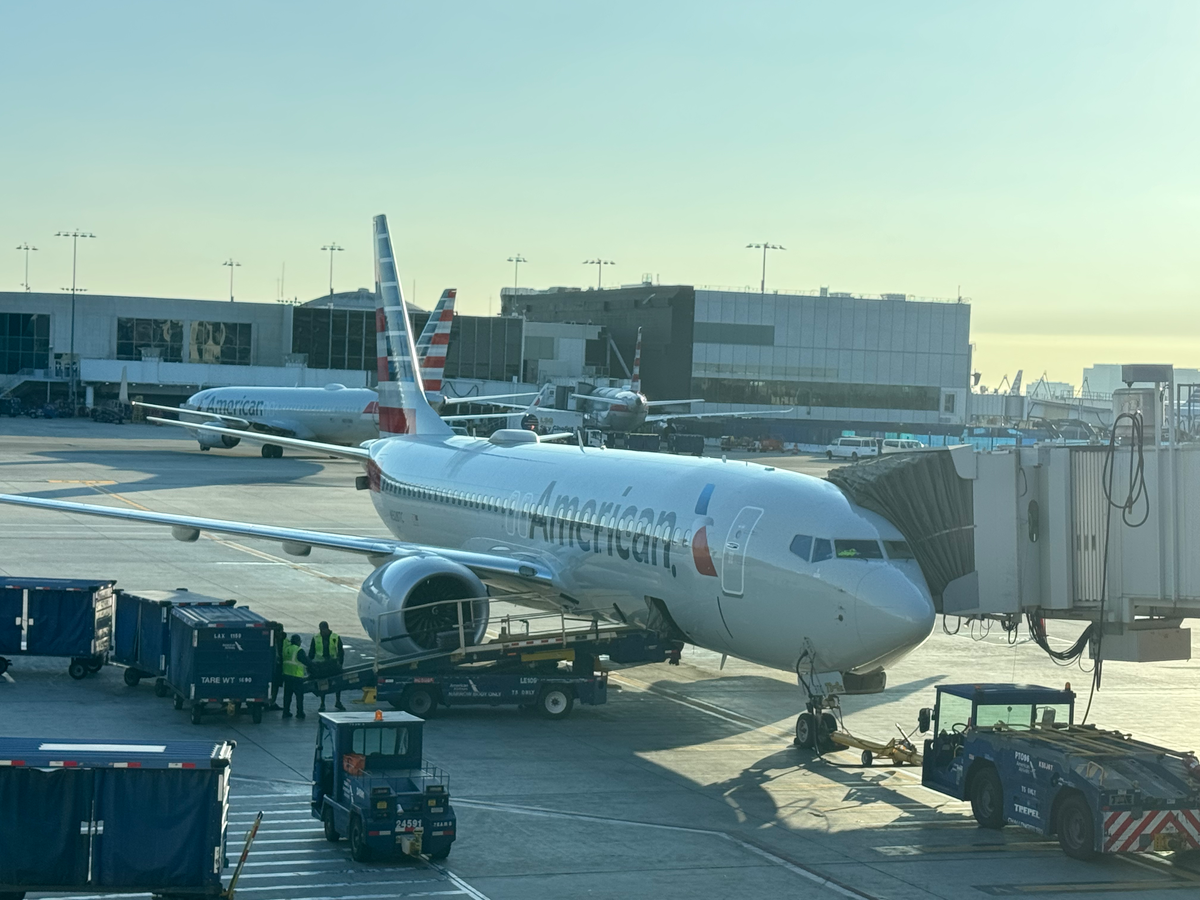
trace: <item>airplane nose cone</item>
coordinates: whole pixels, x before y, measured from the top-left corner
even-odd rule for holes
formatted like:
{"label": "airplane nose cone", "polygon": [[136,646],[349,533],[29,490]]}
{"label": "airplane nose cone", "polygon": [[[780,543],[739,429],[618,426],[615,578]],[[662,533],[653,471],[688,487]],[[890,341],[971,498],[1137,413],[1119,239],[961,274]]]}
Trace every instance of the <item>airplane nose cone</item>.
{"label": "airplane nose cone", "polygon": [[912,651],[930,635],[935,622],[935,610],[925,585],[916,583],[904,573],[890,566],[875,567],[863,577],[856,591],[855,615],[864,661],[858,665],[886,665]]}

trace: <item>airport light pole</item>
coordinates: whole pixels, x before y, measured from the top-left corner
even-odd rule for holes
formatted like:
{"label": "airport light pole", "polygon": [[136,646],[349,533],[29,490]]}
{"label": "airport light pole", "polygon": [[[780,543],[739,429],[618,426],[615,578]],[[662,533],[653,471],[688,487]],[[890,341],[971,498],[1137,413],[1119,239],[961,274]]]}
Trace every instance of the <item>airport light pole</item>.
{"label": "airport light pole", "polygon": [[70,232],[63,231],[57,232],[55,236],[72,239],[73,244],[72,259],[72,284],[70,288],[71,296],[70,359],[71,374],[70,389],[71,415],[73,416],[78,407],[78,366],[75,354],[76,294],[80,290],[77,286],[77,245],[79,239],[93,239],[97,237],[92,233],[82,231],[78,228]]}
{"label": "airport light pole", "polygon": [[598,269],[598,289],[602,287],[602,276],[603,266],[610,266],[615,264],[614,261],[609,260],[605,260],[601,258],[595,258],[597,259],[586,260],[581,264],[588,265],[597,265]]}
{"label": "airport light pole", "polygon": [[514,263],[514,282],[513,287],[515,292],[518,286],[519,265],[528,260],[518,253],[514,256],[507,257],[507,261]]}
{"label": "airport light pole", "polygon": [[15,248],[20,251],[24,251],[25,261],[24,267],[25,279],[23,286],[26,292],[30,292],[29,277],[29,253],[32,251],[38,251],[37,247],[32,246],[25,242]]}
{"label": "airport light pole", "polygon": [[780,245],[765,242],[761,243],[751,243],[746,245],[747,249],[762,249],[762,272],[760,286],[760,293],[765,296],[765,275],[767,252],[770,250],[786,250],[786,248]]}
{"label": "airport light pole", "polygon": [[329,271],[329,293],[331,297],[334,293],[333,286],[333,261],[335,252],[343,251],[344,249],[335,242],[331,242],[320,249],[329,252],[330,256]]}
{"label": "airport light pole", "polygon": [[229,282],[230,302],[234,301],[233,283],[234,273],[234,267],[241,267],[241,263],[236,261],[231,256],[228,260],[223,262],[221,266],[230,268],[230,278]]}

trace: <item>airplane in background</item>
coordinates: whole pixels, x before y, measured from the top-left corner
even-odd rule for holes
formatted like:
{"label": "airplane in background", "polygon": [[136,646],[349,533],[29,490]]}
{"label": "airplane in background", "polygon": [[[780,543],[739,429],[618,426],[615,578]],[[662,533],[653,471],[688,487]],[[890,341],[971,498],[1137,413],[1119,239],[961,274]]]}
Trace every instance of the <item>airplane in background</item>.
{"label": "airplane in background", "polygon": [[489,597],[519,594],[518,603],[657,628],[667,637],[796,674],[808,694],[807,711],[797,718],[797,741],[811,743],[828,727],[824,686],[836,683],[851,692],[883,690],[886,668],[925,641],[936,619],[927,585],[900,532],[881,516],[856,505],[837,486],[815,477],[748,463],[557,445],[520,429],[501,429],[486,439],[455,435],[428,402],[417,375],[417,357],[386,220],[378,215],[372,229],[380,303],[378,345],[380,439],[361,447],[347,447],[204,425],[185,425],[210,434],[312,450],[358,462],[367,472],[361,483],[393,538],[334,533],[3,494],[4,504],[166,525],[177,540],[195,542],[202,531],[279,542],[286,553],[304,557],[319,548],[359,554],[373,567],[358,593],[358,613],[367,633],[398,654],[436,649],[439,633],[464,626],[477,641],[487,633]]}
{"label": "airplane in background", "polygon": [[[193,417],[196,424],[224,425],[238,431],[297,438],[326,443],[354,446],[379,437],[377,392],[368,388],[350,388],[332,382],[322,387],[222,387],[200,390],[177,408],[136,401],[135,406]],[[426,393],[435,404],[441,400],[442,381],[456,298],[456,289],[445,289],[426,323],[416,346]],[[218,434],[192,429],[202,451],[217,447],[234,448],[244,435]],[[261,451],[264,458],[275,458],[283,456],[283,446],[264,442]]]}

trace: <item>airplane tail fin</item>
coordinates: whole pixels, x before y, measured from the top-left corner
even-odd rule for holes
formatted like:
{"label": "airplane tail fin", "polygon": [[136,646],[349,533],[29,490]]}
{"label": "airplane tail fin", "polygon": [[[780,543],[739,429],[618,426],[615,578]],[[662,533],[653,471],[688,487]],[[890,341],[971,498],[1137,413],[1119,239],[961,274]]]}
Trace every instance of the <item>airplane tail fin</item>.
{"label": "airplane tail fin", "polygon": [[630,390],[636,393],[641,393],[640,376],[640,365],[642,345],[642,330],[640,326],[638,329],[632,373]]}
{"label": "airplane tail fin", "polygon": [[376,313],[379,426],[381,436],[406,435],[449,435],[453,432],[430,405],[419,382],[419,364],[406,304],[404,300],[386,217],[380,214],[374,218],[373,235],[378,304]]}
{"label": "airplane tail fin", "polygon": [[442,380],[453,319],[456,294],[456,289],[445,289],[442,294],[423,330],[416,348],[419,355],[424,388],[427,392],[440,393],[442,388]]}

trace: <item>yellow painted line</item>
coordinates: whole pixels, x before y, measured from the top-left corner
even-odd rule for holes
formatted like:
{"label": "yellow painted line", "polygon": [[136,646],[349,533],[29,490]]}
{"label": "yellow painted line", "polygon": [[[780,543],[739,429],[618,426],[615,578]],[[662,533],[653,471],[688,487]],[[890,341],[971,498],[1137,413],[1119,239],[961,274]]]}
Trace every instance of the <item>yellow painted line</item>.
{"label": "yellow painted line", "polygon": [[49,479],[46,483],[55,484],[83,484],[92,486],[99,485],[110,485],[117,483],[111,480],[77,480],[55,479]]}
{"label": "yellow painted line", "polygon": [[984,887],[976,886],[976,889],[995,896],[1002,896],[1099,892],[1124,894],[1137,892],[1188,889],[1195,891],[1195,884],[1183,881],[1149,880],[1145,881],[1076,882],[1018,885],[993,885]]}

